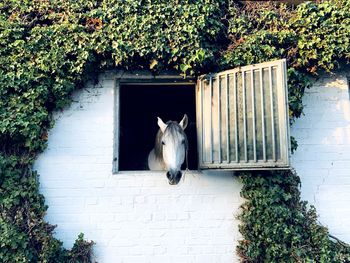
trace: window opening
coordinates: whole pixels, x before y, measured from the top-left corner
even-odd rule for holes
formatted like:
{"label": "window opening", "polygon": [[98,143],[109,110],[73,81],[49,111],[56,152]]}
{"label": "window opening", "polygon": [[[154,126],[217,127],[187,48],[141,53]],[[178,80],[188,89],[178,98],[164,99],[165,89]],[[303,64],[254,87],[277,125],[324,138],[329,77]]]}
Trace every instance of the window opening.
{"label": "window opening", "polygon": [[[195,92],[195,85],[191,84],[180,85],[162,84],[149,84],[145,85],[139,84],[127,84],[121,83],[119,93],[120,110],[119,135],[119,171],[148,170],[148,164],[147,159],[149,153],[154,146],[155,138],[157,132],[159,128],[157,124],[157,116],[161,117],[163,121],[174,120],[179,122],[182,118],[184,114],[188,114],[189,122],[185,130],[189,143],[188,159],[189,165],[189,169],[196,170],[198,161],[197,152],[196,119]],[[182,169],[187,168],[184,162]]]}

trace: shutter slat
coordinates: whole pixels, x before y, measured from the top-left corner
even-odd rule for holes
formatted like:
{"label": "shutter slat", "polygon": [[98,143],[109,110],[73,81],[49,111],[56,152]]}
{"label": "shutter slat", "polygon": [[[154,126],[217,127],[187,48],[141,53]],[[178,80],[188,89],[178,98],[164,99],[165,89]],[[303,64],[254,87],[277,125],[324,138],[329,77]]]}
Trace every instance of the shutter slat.
{"label": "shutter slat", "polygon": [[256,120],[255,115],[255,100],[254,83],[254,72],[255,71],[251,70],[251,86],[252,104],[252,110],[253,134],[253,154],[254,162],[258,161],[257,160],[256,147],[256,128],[255,124]]}
{"label": "shutter slat", "polygon": [[[204,106],[203,108],[204,98],[203,81],[204,80],[200,80],[199,82],[200,102],[200,113],[196,113],[201,115],[200,123],[201,129],[201,138],[199,138],[201,142],[200,147],[201,151],[200,149],[199,153],[201,157],[200,160],[202,160],[203,163],[205,159],[204,154],[204,150],[202,150],[204,147],[205,130],[204,129]],[[198,124],[197,126],[199,126]]]}
{"label": "shutter slat", "polygon": [[242,78],[243,102],[243,130],[244,148],[244,154],[245,162],[248,162],[248,157],[247,140],[247,128],[246,103],[246,83],[245,78],[246,76],[245,71],[242,71]]}
{"label": "shutter slat", "polygon": [[[213,150],[214,152],[213,145],[213,110],[212,106],[210,108],[210,126],[211,124],[210,133],[210,162],[213,163]],[[213,79],[211,75],[210,78],[209,83],[210,95],[210,106],[211,104],[212,105],[213,97]]]}
{"label": "shutter slat", "polygon": [[221,123],[221,80],[220,75],[217,80],[218,82],[217,88],[218,86],[217,95],[217,107],[218,107],[217,111],[218,117],[217,115],[218,121],[218,133],[219,137],[218,150],[218,155],[219,163],[223,162],[222,161],[221,150],[222,141],[221,134],[221,128],[222,130]]}
{"label": "shutter slat", "polygon": [[265,121],[264,104],[264,97],[263,84],[262,69],[260,69],[259,73],[260,81],[260,85],[261,103],[261,113],[262,119],[261,117],[262,127],[262,136],[263,154],[263,161],[266,162],[266,152],[265,131]]}
{"label": "shutter slat", "polygon": [[235,109],[235,145],[235,151],[236,163],[240,162],[239,161],[239,157],[238,142],[238,108],[237,91],[237,75],[238,74],[234,73],[234,105],[230,105],[233,106]]}
{"label": "shutter slat", "polygon": [[276,159],[276,153],[275,136],[275,132],[274,115],[274,102],[273,95],[272,78],[272,66],[270,66],[269,69],[269,81],[270,97],[271,105],[270,103],[271,109],[271,123],[272,149],[272,158],[274,162]]}
{"label": "shutter slat", "polygon": [[230,129],[229,122],[229,76],[230,75],[226,74],[226,142],[227,160],[228,164],[230,161],[230,142],[229,127]]}

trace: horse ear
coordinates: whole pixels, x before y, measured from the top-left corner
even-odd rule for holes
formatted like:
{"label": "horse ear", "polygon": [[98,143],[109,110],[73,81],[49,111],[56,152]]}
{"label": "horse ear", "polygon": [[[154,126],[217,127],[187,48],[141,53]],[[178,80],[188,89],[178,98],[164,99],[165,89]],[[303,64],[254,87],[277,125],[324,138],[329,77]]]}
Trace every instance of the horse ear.
{"label": "horse ear", "polygon": [[157,123],[163,133],[164,133],[165,130],[167,126],[162,120],[161,118],[157,117],[158,121]]}
{"label": "horse ear", "polygon": [[188,118],[186,114],[185,114],[183,118],[180,122],[179,124],[182,128],[183,130],[187,127],[188,123]]}

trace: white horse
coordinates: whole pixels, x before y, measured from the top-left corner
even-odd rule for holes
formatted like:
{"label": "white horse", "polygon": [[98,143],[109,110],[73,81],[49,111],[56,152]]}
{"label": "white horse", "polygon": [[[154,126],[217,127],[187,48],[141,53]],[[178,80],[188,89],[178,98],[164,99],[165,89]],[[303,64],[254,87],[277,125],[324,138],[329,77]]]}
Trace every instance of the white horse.
{"label": "white horse", "polygon": [[179,123],[175,121],[169,121],[165,124],[158,116],[158,125],[160,128],[157,134],[154,147],[151,151],[148,156],[148,165],[150,170],[162,170],[167,171],[167,177],[170,185],[178,184],[182,176],[181,170],[181,166],[187,157],[188,143],[187,137],[184,130],[187,126],[188,122],[188,118],[186,113],[183,118]]}

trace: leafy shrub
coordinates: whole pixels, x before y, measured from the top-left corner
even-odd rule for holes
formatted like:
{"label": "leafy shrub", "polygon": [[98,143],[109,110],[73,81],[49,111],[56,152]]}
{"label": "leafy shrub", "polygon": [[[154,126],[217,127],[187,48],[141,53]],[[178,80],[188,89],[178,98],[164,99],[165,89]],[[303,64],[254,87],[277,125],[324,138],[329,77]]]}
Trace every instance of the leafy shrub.
{"label": "leafy shrub", "polygon": [[300,5],[296,11],[296,15],[291,18],[289,23],[291,30],[300,37],[298,37],[296,58],[293,65],[295,67],[305,67],[309,72],[313,73],[320,69],[329,71],[338,68],[341,62],[349,61],[350,57],[350,20],[349,10],[350,6],[350,1],[326,1],[318,5],[310,2],[305,4]]}
{"label": "leafy shrub", "polygon": [[[223,53],[220,63],[221,67],[225,69],[235,66],[245,65],[283,58],[287,58],[288,68],[288,81],[289,115],[291,123],[302,114],[303,107],[302,100],[305,88],[310,87],[310,82],[304,71],[299,69],[294,66],[294,62],[297,51],[297,44],[299,36],[295,31],[290,29],[290,20],[295,16],[296,10],[285,5],[277,5],[273,3],[255,3],[242,6],[232,1],[229,7],[230,20],[229,18],[228,36],[231,42],[227,50]],[[291,140],[292,151],[296,150],[297,146],[296,140],[292,137]]]}
{"label": "leafy shrub", "polygon": [[[177,69],[186,74],[197,74],[285,57],[288,62],[290,120],[302,115],[302,98],[304,91],[310,84],[308,74],[315,74],[321,70],[333,70],[343,63],[349,61],[349,3],[340,0],[326,1],[320,4],[308,3],[293,7],[268,3],[251,3],[241,6],[234,1],[152,0],[104,0],[100,1],[72,0],[2,0],[0,4],[0,236],[0,262],[91,262],[91,242],[84,241],[81,234],[70,252],[64,249],[61,242],[53,237],[54,228],[43,219],[47,209],[43,197],[39,192],[38,176],[31,168],[37,154],[45,149],[48,136],[48,129],[53,125],[51,115],[53,110],[62,108],[70,102],[70,95],[73,90],[79,88],[94,72],[112,67],[127,69],[149,69],[155,72],[165,69]],[[248,199],[243,208],[241,230],[245,238],[240,244],[239,251],[243,261],[306,261],[349,260],[348,249],[330,241],[327,236],[327,230],[317,225],[315,211],[299,201],[298,177],[291,173],[285,175],[247,175],[242,177],[245,186],[241,194]],[[294,149],[297,143],[293,140]]]}
{"label": "leafy shrub", "polygon": [[9,156],[5,157],[0,154],[0,247],[0,256],[1,262],[63,262],[64,251],[61,247],[62,243],[52,237],[54,227],[46,223],[43,219],[47,208],[44,204],[44,198],[38,191],[38,176],[16,156]]}
{"label": "leafy shrub", "polygon": [[305,88],[309,87],[310,82],[306,73],[315,74],[321,70],[329,71],[338,68],[340,63],[350,61],[350,15],[349,11],[350,4],[339,1],[326,1],[320,4],[309,2],[301,4],[296,7],[272,3],[259,3],[244,5],[240,5],[231,0],[229,11],[230,16],[228,32],[231,43],[229,47],[224,53],[221,59],[221,66],[226,69],[233,66],[250,64],[287,57],[289,71],[288,76],[290,117],[292,121],[300,116],[303,108],[302,99]]}
{"label": "leafy shrub", "polygon": [[110,67],[118,67],[128,69],[150,69],[156,72],[163,69],[176,69],[189,73],[216,66],[214,58],[223,46],[217,44],[224,36],[224,26],[222,22],[224,1],[207,0],[203,1],[153,1],[115,0],[93,1],[72,0],[34,1],[5,0],[0,2],[0,234],[0,262],[90,262],[92,243],[83,240],[83,236],[79,236],[77,242],[70,251],[63,249],[62,243],[53,237],[54,227],[43,220],[47,209],[44,202],[44,198],[39,192],[38,175],[30,169],[37,155],[45,149],[48,136],[48,129],[53,125],[51,115],[53,110],[62,108],[70,102],[70,95],[73,90],[79,88],[93,72]]}
{"label": "leafy shrub", "polygon": [[93,242],[88,242],[84,240],[84,236],[83,234],[79,234],[78,238],[75,242],[72,248],[68,253],[67,261],[70,263],[74,263],[78,262],[83,263],[87,263],[92,262],[92,250]]}
{"label": "leafy shrub", "polygon": [[[301,115],[303,110],[302,99],[305,89],[311,84],[309,76],[314,76],[321,71],[328,71],[338,68],[343,63],[349,63],[350,41],[350,23],[349,2],[339,1],[326,1],[320,4],[310,2],[302,4],[296,7],[269,3],[257,3],[242,5],[231,2],[229,10],[230,16],[228,32],[231,43],[221,58],[221,64],[223,68],[229,68],[233,66],[249,64],[286,57],[288,65],[288,79],[290,116],[292,122]],[[299,189],[300,179],[293,171],[279,172],[251,173],[240,174],[244,186],[240,194],[247,200],[242,206],[242,214],[238,217],[242,222],[240,230],[244,237],[237,249],[242,262],[350,262],[350,247],[336,239],[330,239],[327,228],[318,225],[316,212],[314,207],[308,207],[306,202],[300,201],[300,193]],[[295,149],[297,144],[293,137],[291,146]]]}
{"label": "leafy shrub", "polygon": [[240,227],[240,231],[245,238],[240,243],[237,250],[243,262],[350,262],[350,247],[339,242],[330,240],[328,230],[317,223],[317,215],[314,207],[308,207],[307,203],[300,200],[300,190],[299,192],[300,178],[292,171],[288,171],[270,172],[240,174],[244,186],[240,194],[247,200],[242,206],[244,212],[238,217],[243,223]]}

